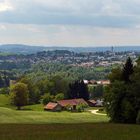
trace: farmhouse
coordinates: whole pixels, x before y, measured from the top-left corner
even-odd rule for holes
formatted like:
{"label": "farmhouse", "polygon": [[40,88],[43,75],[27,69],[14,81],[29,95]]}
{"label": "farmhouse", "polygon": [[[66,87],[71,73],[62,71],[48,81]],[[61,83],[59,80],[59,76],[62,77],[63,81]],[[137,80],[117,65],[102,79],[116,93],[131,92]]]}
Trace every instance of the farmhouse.
{"label": "farmhouse", "polygon": [[97,84],[101,85],[99,84],[104,85],[110,85],[110,81],[108,80],[99,80],[101,81],[97,81]]}
{"label": "farmhouse", "polygon": [[65,109],[68,107],[72,110],[76,110],[76,106],[80,104],[87,105],[88,106],[87,102],[83,99],[81,97],[80,99],[76,99],[62,100],[58,101],[58,104],[60,104],[64,110]]}
{"label": "farmhouse", "polygon": [[94,100],[88,100],[87,102],[90,107],[95,107],[97,102]]}
{"label": "farmhouse", "polygon": [[44,105],[44,110],[53,111],[61,111],[62,109],[61,105],[57,103],[49,102],[45,107]]}

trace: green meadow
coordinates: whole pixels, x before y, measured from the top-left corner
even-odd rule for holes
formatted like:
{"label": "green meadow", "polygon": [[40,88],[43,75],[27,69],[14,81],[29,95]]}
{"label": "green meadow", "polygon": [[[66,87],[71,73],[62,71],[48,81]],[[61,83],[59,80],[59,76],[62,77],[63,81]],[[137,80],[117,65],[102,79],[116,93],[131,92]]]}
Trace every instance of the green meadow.
{"label": "green meadow", "polygon": [[85,123],[102,122],[108,122],[108,117],[106,116],[100,116],[92,114],[89,112],[76,113],[66,112],[65,111],[61,112],[54,112],[36,111],[29,111],[25,110],[19,111],[13,109],[2,107],[0,107],[0,123],[17,123],[19,124],[24,123],[37,124],[58,123]]}
{"label": "green meadow", "polygon": [[[138,125],[112,124],[108,122],[109,118],[106,116],[101,115],[103,116],[93,114],[88,111],[88,110],[84,112],[80,113],[73,113],[64,111],[62,112],[51,112],[45,111],[43,110],[43,106],[41,104],[37,105],[25,106],[22,111],[17,111],[16,108],[11,106],[9,101],[9,97],[4,95],[0,95],[0,140],[139,140],[140,138],[140,126]],[[89,108],[90,110],[93,109],[98,109],[96,108]]]}
{"label": "green meadow", "polygon": [[4,95],[0,95],[0,123],[5,123],[9,124],[13,123],[22,124],[39,124],[58,123],[85,123],[104,122],[108,122],[109,118],[106,116],[102,116],[91,114],[91,112],[87,111],[80,113],[63,111],[61,112],[54,112],[44,111],[43,109],[43,105],[40,104],[36,105],[32,105],[23,107],[23,109],[19,111],[14,107],[10,105],[9,98],[9,97]]}

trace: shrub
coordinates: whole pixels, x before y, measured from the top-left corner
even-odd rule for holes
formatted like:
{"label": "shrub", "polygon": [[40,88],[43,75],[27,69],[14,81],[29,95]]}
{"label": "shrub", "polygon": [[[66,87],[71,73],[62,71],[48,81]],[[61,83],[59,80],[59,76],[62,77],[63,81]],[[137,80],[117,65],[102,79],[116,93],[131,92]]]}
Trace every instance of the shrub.
{"label": "shrub", "polygon": [[86,109],[87,105],[85,104],[81,103],[76,106],[76,110],[79,112],[83,112],[84,110],[85,107]]}
{"label": "shrub", "polygon": [[72,111],[72,106],[71,105],[67,105],[66,108],[67,111]]}
{"label": "shrub", "polygon": [[10,91],[9,88],[5,87],[0,89],[0,94],[9,94]]}

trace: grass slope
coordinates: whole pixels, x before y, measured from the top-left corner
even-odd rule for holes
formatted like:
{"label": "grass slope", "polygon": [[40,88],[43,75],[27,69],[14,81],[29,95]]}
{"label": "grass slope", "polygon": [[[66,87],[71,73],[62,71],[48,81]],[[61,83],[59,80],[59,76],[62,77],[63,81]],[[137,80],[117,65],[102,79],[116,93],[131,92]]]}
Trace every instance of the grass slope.
{"label": "grass slope", "polygon": [[[18,111],[9,104],[9,97],[4,95],[0,95],[0,140],[139,140],[140,138],[140,126],[138,125],[126,125],[120,124],[100,123],[103,122],[107,122],[108,118],[105,116],[101,116],[92,114],[89,112],[78,113],[62,112],[47,112],[43,111],[42,107],[44,106],[40,105],[36,105],[28,106],[24,107],[25,111]],[[94,123],[96,122],[101,122],[99,123]],[[90,108],[93,109],[95,108]]]}
{"label": "grass slope", "polygon": [[9,101],[9,97],[4,95],[0,95],[0,123],[14,123],[21,124],[25,123],[28,124],[39,124],[56,123],[81,123],[92,122],[90,123],[97,122],[106,122],[108,121],[108,117],[104,116],[100,116],[92,114],[90,112],[74,113],[64,111],[60,112],[52,112],[44,111],[43,109],[43,105],[40,104],[36,105],[26,106],[25,105],[24,110],[19,111],[15,110],[15,108],[11,106]]}
{"label": "grass slope", "polygon": [[0,125],[0,139],[3,140],[139,140],[140,138],[140,126],[138,125],[131,125],[113,124],[105,123],[101,124],[99,123],[97,124],[57,124],[37,125],[13,125],[7,124],[9,125]]}
{"label": "grass slope", "polygon": [[108,121],[108,117],[104,116],[100,116],[92,114],[89,112],[76,113],[66,112],[54,112],[36,111],[19,111],[7,108],[1,107],[0,108],[0,123],[33,123],[31,124],[38,123],[42,123],[40,124],[49,123],[81,123],[92,122],[90,123],[97,122],[106,122]]}
{"label": "grass slope", "polygon": [[9,107],[10,105],[10,99],[8,95],[0,94],[0,107]]}

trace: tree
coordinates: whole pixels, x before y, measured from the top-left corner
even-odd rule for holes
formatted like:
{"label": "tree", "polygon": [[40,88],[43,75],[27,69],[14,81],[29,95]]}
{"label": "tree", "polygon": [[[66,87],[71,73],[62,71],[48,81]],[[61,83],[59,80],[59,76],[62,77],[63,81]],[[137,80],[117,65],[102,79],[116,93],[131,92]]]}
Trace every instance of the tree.
{"label": "tree", "polygon": [[[41,97],[41,93],[39,92],[41,92],[39,88],[40,87],[35,84],[34,85],[34,81],[36,81],[36,80],[31,78],[32,75],[28,76],[30,75],[28,75],[23,77],[20,79],[20,82],[26,84],[28,86],[29,94],[29,104],[35,104],[39,103]],[[39,81],[38,82],[39,84]]]}
{"label": "tree", "polygon": [[122,81],[115,81],[108,90],[105,95],[105,106],[108,114],[111,119],[112,122],[127,123],[134,123],[135,121],[136,114],[135,109],[133,106],[134,98],[129,96],[131,95],[130,94],[128,85],[124,84],[126,83]]}
{"label": "tree", "polygon": [[93,98],[96,98],[103,97],[104,89],[103,85],[97,85],[94,90],[93,93]]}
{"label": "tree", "polygon": [[60,75],[62,74],[56,74],[58,75],[51,76],[50,80],[48,84],[49,84],[48,87],[50,93],[54,95],[58,94],[59,93],[64,93],[65,96],[67,96],[69,81],[68,80],[70,79],[67,79],[62,76]]}
{"label": "tree", "polygon": [[89,95],[87,83],[86,85],[83,80],[79,82],[79,98],[84,98],[82,99],[88,100],[89,99]]}
{"label": "tree", "polygon": [[22,83],[18,83],[14,85],[13,85],[10,90],[12,91],[10,91],[11,99],[11,103],[16,106],[17,106],[17,109],[20,110],[22,106],[27,105],[28,101],[28,96],[29,92],[26,84]]}
{"label": "tree", "polygon": [[[136,123],[136,119],[140,110],[140,86],[139,82],[140,78],[140,67],[139,63],[134,69],[132,62],[133,61],[129,58],[128,58],[122,70],[121,68],[120,71],[112,71],[110,79],[111,83],[106,89],[105,100],[105,106],[108,114],[113,122],[126,123]],[[118,75],[120,78],[117,77],[117,73]],[[122,74],[122,78],[120,77]]]}
{"label": "tree", "polygon": [[129,56],[123,68],[122,72],[122,76],[123,80],[127,83],[130,82],[130,77],[133,73],[134,72],[133,65],[132,61],[130,57]]}
{"label": "tree", "polygon": [[45,105],[54,100],[54,96],[52,95],[49,94],[51,93],[45,93],[47,94],[43,95],[42,99],[42,103]]}
{"label": "tree", "polygon": [[119,68],[112,69],[111,73],[108,75],[108,77],[111,82],[114,82],[116,80],[121,81],[122,79],[122,72],[121,68],[117,67]]}
{"label": "tree", "polygon": [[78,92],[79,82],[77,81],[73,82],[75,83],[70,83],[69,86],[69,98],[73,99],[78,98],[79,98],[79,90]]}
{"label": "tree", "polygon": [[69,98],[75,99],[76,98],[82,98],[86,100],[90,99],[89,98],[89,95],[87,83],[86,85],[83,80],[80,81],[75,81],[75,82],[70,84],[69,87]]}
{"label": "tree", "polygon": [[65,99],[64,98],[64,94],[62,93],[58,93],[55,97],[54,101],[57,101]]}

